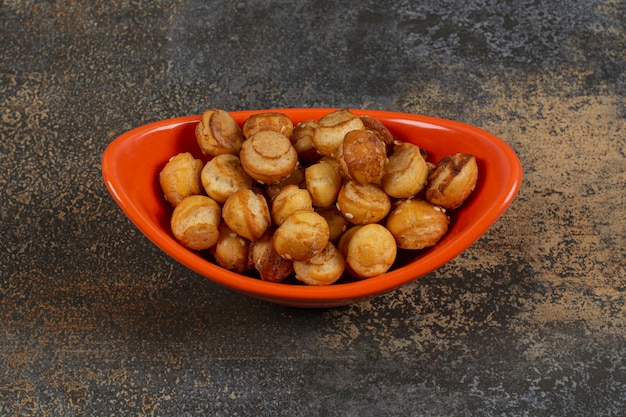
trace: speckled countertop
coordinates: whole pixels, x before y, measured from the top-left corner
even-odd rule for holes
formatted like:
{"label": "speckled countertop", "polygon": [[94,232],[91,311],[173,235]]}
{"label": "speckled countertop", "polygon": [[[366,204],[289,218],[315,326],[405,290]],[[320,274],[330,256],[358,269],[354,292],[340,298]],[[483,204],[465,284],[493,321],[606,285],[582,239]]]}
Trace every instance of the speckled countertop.
{"label": "speckled countertop", "polygon": [[[0,196],[0,416],[250,416],[617,416],[626,414],[626,195],[626,4],[623,0],[417,1],[330,0],[210,1],[49,1],[9,0],[0,3]],[[393,110],[437,116],[476,125],[502,138],[519,154],[525,175],[518,198],[500,220],[466,252],[430,275],[370,301],[330,310],[301,310],[269,304],[223,289],[177,264],[138,232],[108,195],[101,177],[101,153],[122,132],[154,120],[199,113],[209,106],[232,110],[278,107],[346,107]]]}

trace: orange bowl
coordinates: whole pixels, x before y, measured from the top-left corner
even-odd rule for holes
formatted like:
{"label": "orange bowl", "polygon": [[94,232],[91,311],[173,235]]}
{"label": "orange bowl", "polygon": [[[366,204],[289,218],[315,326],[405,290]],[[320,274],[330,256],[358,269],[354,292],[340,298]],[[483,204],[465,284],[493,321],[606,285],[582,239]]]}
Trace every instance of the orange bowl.
{"label": "orange bowl", "polygon": [[[513,201],[520,187],[522,171],[518,157],[506,143],[489,133],[475,127],[452,121],[410,114],[382,111],[350,109],[357,115],[368,115],[381,121],[398,140],[414,143],[427,150],[431,161],[437,161],[446,155],[460,152],[475,154],[479,169],[479,179],[474,192],[462,207],[451,213],[450,229],[437,245],[427,250],[402,253],[394,267],[383,275],[363,280],[342,280],[330,286],[313,286],[268,282],[224,269],[208,260],[202,253],[191,251],[175,240],[170,230],[171,207],[165,202],[157,177],[169,158],[181,152],[190,152],[196,157],[206,160],[199,150],[194,132],[201,115],[189,116],[166,120],[141,126],[123,134],[110,143],[103,155],[102,172],[106,186],[114,200],[141,232],[166,253],[185,266],[203,276],[230,289],[264,300],[288,306],[323,308],[344,305],[388,292],[433,271],[454,258],[476,241],[501,215]],[[289,116],[295,124],[306,119],[318,119],[336,109],[325,108],[297,109],[273,109]],[[230,112],[240,125],[252,114],[271,110]]]}

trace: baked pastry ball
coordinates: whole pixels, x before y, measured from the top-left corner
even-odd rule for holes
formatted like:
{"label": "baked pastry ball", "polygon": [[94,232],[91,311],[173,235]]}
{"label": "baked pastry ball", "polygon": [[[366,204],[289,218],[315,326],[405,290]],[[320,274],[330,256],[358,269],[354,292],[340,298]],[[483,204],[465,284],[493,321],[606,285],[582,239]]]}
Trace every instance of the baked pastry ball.
{"label": "baked pastry ball", "polygon": [[360,184],[352,180],[348,180],[341,188],[337,197],[337,201],[336,206],[349,221],[354,224],[364,224],[375,223],[381,220],[388,214],[391,207],[391,202],[389,196],[383,191],[381,187],[375,184]]}
{"label": "baked pastry ball", "polygon": [[317,162],[311,165],[305,169],[305,179],[306,187],[312,197],[313,205],[316,207],[326,208],[334,204],[342,184],[342,180],[337,161],[331,158],[324,157]]}
{"label": "baked pastry ball", "polygon": [[378,183],[382,177],[384,173],[385,166],[387,162],[387,152],[385,144],[376,133],[366,130],[355,130],[347,133],[337,151],[336,158],[339,163],[340,170],[344,177],[352,179],[360,184]]}
{"label": "baked pastry ball", "polygon": [[320,154],[326,156],[333,156],[343,141],[346,134],[353,130],[364,130],[364,125],[360,118],[353,113],[346,109],[340,109],[332,112],[319,119],[317,128],[313,137],[313,142],[315,147]]}
{"label": "baked pastry ball", "polygon": [[383,190],[392,197],[397,198],[409,198],[420,192],[425,186],[428,179],[429,169],[419,147],[410,143],[403,142],[396,145],[391,156],[389,157],[381,183]]}
{"label": "baked pastry ball", "polygon": [[251,189],[254,182],[253,178],[249,176],[244,169],[238,156],[231,154],[222,154],[216,156],[206,163],[201,173],[201,179],[202,185],[207,195],[222,205],[230,195],[240,188]]}
{"label": "baked pastry ball", "polygon": [[348,243],[346,259],[349,272],[357,278],[368,278],[382,274],[388,271],[395,261],[397,253],[397,248],[395,240],[392,234],[382,225],[376,223],[365,225],[355,231]]}
{"label": "baked pastry ball", "polygon": [[201,120],[196,127],[195,133],[198,144],[204,154],[213,156],[226,153],[233,154],[237,154],[241,147],[244,139],[240,127],[228,112],[218,109],[204,110]]}
{"label": "baked pastry ball", "polygon": [[269,229],[260,239],[250,244],[249,266],[257,270],[260,276],[263,281],[278,282],[282,282],[293,273],[293,262],[287,260],[282,257],[274,250],[273,243],[273,229]]}
{"label": "baked pastry ball", "polygon": [[298,154],[298,157],[302,164],[308,165],[321,157],[321,156],[314,147],[313,138],[318,125],[317,120],[310,119],[312,120],[306,120],[301,122],[294,127],[291,137],[291,141]]}
{"label": "baked pastry ball", "polygon": [[188,196],[202,194],[202,188],[200,180],[200,174],[202,170],[202,161],[193,157],[191,153],[185,152],[172,157],[166,164],[159,174],[159,182],[165,198],[172,206],[175,206]]}
{"label": "baked pastry ball", "polygon": [[424,200],[416,199],[401,200],[390,213],[386,221],[386,227],[394,237],[399,248],[406,249],[422,249],[428,247],[434,246],[447,232],[450,220],[443,208],[434,205]]}
{"label": "baked pastry ball", "polygon": [[430,173],[426,190],[426,199],[430,202],[448,209],[454,209],[460,206],[469,196],[475,188],[478,176],[478,168],[476,159],[472,154],[458,153],[456,154],[442,158],[437,164],[434,170]]}
{"label": "baked pastry ball", "polygon": [[365,129],[376,133],[385,144],[388,153],[393,149],[394,145],[394,137],[384,124],[377,119],[366,115],[365,115],[360,117],[360,118],[364,125]]}
{"label": "baked pastry ball", "polygon": [[239,156],[244,168],[249,175],[256,180],[264,184],[272,184],[280,181],[289,176],[294,170],[298,163],[298,155],[289,138],[280,133],[273,131],[260,131],[245,141],[242,146]]}
{"label": "baked pastry ball", "polygon": [[343,256],[330,241],[325,248],[318,254],[306,260],[293,262],[293,268],[297,279],[305,284],[314,286],[327,285],[333,284],[342,276],[345,269],[345,261]]}
{"label": "baked pastry ball", "polygon": [[290,138],[294,128],[293,123],[289,117],[283,113],[273,112],[254,114],[245,120],[242,127],[242,132],[245,139],[248,139],[260,131],[265,130],[275,131],[284,135],[288,138]]}
{"label": "baked pastry ball", "polygon": [[177,240],[185,246],[194,250],[202,250],[207,249],[215,245],[219,237],[220,213],[220,208],[219,204],[209,197],[202,195],[193,195],[185,198],[175,207],[170,221],[172,233]]}
{"label": "baked pastry ball", "polygon": [[219,227],[219,237],[212,251],[218,265],[224,268],[238,273],[242,273],[248,269],[249,248],[250,244],[248,240],[237,234],[233,231],[222,221]]}
{"label": "baked pastry ball", "polygon": [[249,189],[238,189],[227,199],[222,208],[222,217],[230,229],[239,235],[244,237],[252,241],[258,240],[264,234],[271,224],[271,218],[269,208],[266,199],[262,196]]}
{"label": "baked pastry ball", "polygon": [[289,185],[282,188],[274,197],[271,201],[271,216],[275,225],[280,226],[290,214],[298,210],[313,210],[312,200],[308,190],[299,188],[297,185]]}
{"label": "baked pastry ball", "polygon": [[329,240],[329,227],[324,218],[319,214],[314,211],[301,210],[291,213],[276,230],[273,237],[273,242],[274,248],[279,255],[288,260],[293,261],[298,261],[308,259],[314,256],[323,250]]}
{"label": "baked pastry ball", "polygon": [[329,240],[332,242],[336,242],[344,233],[347,230],[349,223],[339,210],[333,205],[326,208],[319,208],[315,210],[326,220],[329,227]]}

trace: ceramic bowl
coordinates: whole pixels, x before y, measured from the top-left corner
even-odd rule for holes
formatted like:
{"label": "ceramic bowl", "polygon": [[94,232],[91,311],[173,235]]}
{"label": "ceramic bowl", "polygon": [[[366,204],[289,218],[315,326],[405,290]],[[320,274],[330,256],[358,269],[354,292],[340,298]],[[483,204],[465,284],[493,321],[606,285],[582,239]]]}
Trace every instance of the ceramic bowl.
{"label": "ceramic bowl", "polygon": [[[475,242],[501,215],[515,198],[521,182],[522,172],[520,162],[514,151],[502,140],[483,130],[463,123],[411,114],[383,111],[349,109],[356,114],[371,116],[381,121],[398,140],[412,142],[427,150],[430,160],[436,161],[446,155],[461,152],[475,154],[478,163],[479,177],[475,191],[462,207],[451,214],[452,220],[448,232],[437,245],[427,250],[402,253],[393,269],[383,275],[363,280],[341,280],[333,285],[316,287],[294,284],[267,282],[223,269],[210,261],[204,254],[187,249],[175,240],[170,230],[171,207],[165,201],[158,182],[158,174],[171,156],[187,151],[199,158],[207,160],[199,151],[194,132],[201,116],[197,115],[165,120],[141,126],[123,134],[110,143],[103,155],[102,170],[104,181],[112,197],[137,228],[168,255],[195,272],[227,288],[267,301],[289,306],[322,308],[344,305],[373,297],[397,288],[431,272],[454,258]],[[312,108],[308,109],[271,109],[287,114],[295,124],[306,119],[318,119],[336,109]],[[252,114],[271,110],[230,112],[240,125]]]}

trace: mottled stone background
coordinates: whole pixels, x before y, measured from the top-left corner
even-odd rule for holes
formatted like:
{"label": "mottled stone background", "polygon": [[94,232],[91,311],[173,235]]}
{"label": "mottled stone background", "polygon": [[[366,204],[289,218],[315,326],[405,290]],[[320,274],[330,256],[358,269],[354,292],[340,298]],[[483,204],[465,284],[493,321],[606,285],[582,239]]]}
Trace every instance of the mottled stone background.
{"label": "mottled stone background", "polygon": [[[626,3],[622,0],[431,0],[415,1],[331,0],[151,1],[5,0],[0,3],[0,192],[2,205],[0,232],[0,415],[345,416],[619,416],[626,411],[626,197]],[[516,202],[480,240],[448,265],[400,289],[367,302],[330,310],[300,310],[271,305],[221,288],[172,261],[137,231],[109,196],[101,179],[101,155],[108,144],[120,133],[151,121],[198,113],[211,106],[229,110],[311,106],[383,109],[431,115],[476,125],[501,137],[517,152],[524,167],[524,180]]]}

